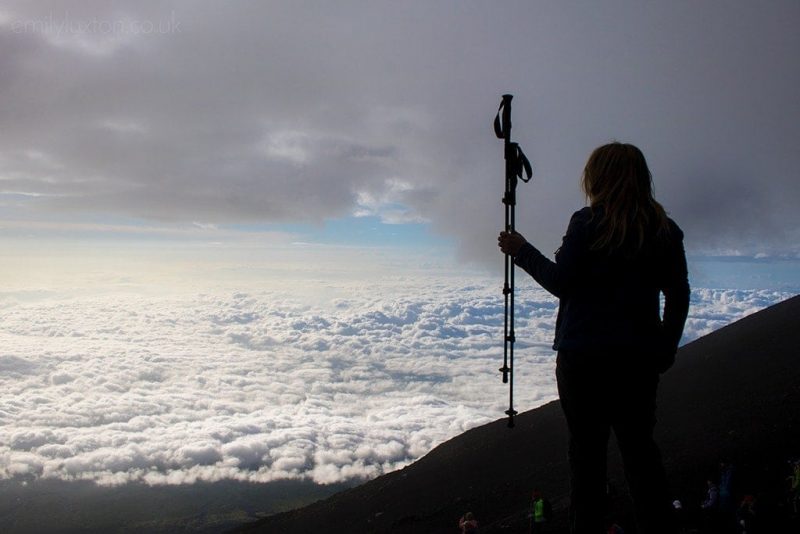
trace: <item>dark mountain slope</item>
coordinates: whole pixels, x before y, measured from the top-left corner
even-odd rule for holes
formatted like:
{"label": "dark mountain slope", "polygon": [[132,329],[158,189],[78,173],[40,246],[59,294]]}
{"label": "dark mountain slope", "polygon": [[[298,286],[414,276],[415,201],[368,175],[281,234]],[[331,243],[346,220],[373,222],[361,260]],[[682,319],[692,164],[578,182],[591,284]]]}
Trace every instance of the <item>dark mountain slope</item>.
{"label": "dark mountain slope", "polygon": [[[687,345],[680,349],[675,367],[664,376],[660,390],[658,437],[675,495],[688,504],[699,503],[706,479],[723,457],[736,464],[740,491],[757,492],[765,501],[778,499],[786,458],[800,453],[800,297],[796,297],[750,316]],[[568,489],[565,425],[557,401],[520,415],[515,429],[508,429],[504,419],[467,432],[443,444],[412,465],[307,507],[267,518],[243,530],[281,533],[358,532],[457,532],[457,520],[465,511],[472,511],[481,522],[483,532],[528,532],[527,505],[532,488],[540,488],[552,501],[556,515],[553,527],[564,526]],[[623,491],[616,497],[623,523],[628,509],[619,460],[612,439],[609,477]]]}

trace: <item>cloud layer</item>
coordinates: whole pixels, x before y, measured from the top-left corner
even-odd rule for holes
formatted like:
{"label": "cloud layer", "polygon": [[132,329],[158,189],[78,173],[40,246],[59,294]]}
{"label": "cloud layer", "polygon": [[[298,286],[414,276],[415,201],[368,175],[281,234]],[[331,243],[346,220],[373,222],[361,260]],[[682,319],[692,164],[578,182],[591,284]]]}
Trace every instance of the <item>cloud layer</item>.
{"label": "cloud layer", "polygon": [[[435,445],[474,426],[502,417],[508,395],[496,370],[502,357],[502,300],[493,282],[477,280],[466,282],[441,281],[353,288],[319,306],[309,306],[278,292],[248,292],[162,297],[123,295],[61,299],[51,296],[23,302],[4,297],[0,310],[0,477],[87,479],[104,485],[140,481],[151,484],[174,484],[225,479],[260,481],[299,477],[322,483],[371,477],[402,466],[424,455]],[[554,357],[550,347],[557,303],[540,289],[524,288],[518,297],[517,409],[528,409],[555,398]],[[695,290],[686,339],[691,339],[788,296],[780,293],[760,291]]]}
{"label": "cloud layer", "polygon": [[429,221],[437,232],[459,241],[463,258],[494,260],[491,239],[501,224],[502,154],[489,126],[502,92],[516,93],[514,133],[534,163],[536,179],[520,190],[520,229],[547,251],[555,248],[572,211],[583,204],[576,182],[590,149],[615,138],[640,144],[652,165],[659,197],[687,232],[689,248],[701,252],[737,250],[750,254],[800,254],[797,169],[800,114],[797,97],[800,8],[796,1],[702,3],[683,1],[646,6],[626,0],[613,0],[596,9],[583,3],[508,2],[503,6],[464,2],[338,3],[137,3],[122,7],[91,2],[65,10],[61,2],[6,2],[0,14],[0,85],[4,104],[0,109],[0,203],[10,220],[94,222],[118,218],[210,224],[240,223],[313,222],[356,214],[377,214],[389,222]]}

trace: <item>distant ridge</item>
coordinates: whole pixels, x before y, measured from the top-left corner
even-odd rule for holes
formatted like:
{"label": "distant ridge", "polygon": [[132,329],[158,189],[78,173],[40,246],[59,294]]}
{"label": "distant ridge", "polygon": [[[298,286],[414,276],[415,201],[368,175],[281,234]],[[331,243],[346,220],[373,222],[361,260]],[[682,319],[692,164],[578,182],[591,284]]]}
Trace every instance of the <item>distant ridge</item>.
{"label": "distant ridge", "polygon": [[[659,397],[658,438],[675,496],[690,506],[702,498],[706,477],[713,473],[721,458],[736,464],[740,491],[759,494],[767,518],[768,503],[777,500],[783,481],[786,458],[800,455],[800,295],[738,321],[680,348],[675,366],[663,377]],[[306,507],[266,518],[237,530],[274,533],[365,532],[457,532],[458,517],[471,510],[481,523],[481,532],[528,532],[527,505],[532,488],[539,488],[554,503],[554,533],[565,525],[568,489],[565,424],[557,401],[517,416],[517,428],[507,429],[504,419],[471,430],[440,445],[414,464]],[[613,438],[610,445],[609,472],[611,481],[622,490],[625,483]],[[785,532],[778,510],[771,511],[775,529],[768,532]],[[625,491],[616,499],[622,502],[619,520],[626,522]]]}

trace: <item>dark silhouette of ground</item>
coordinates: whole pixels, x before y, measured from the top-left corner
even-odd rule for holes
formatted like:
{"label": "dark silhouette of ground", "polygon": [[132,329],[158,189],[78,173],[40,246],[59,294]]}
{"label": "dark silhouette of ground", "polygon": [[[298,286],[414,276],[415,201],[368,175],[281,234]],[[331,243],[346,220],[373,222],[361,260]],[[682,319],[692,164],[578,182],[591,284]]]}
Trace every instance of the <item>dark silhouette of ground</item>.
{"label": "dark silhouette of ground", "polygon": [[[713,476],[721,458],[737,466],[738,492],[758,495],[763,520],[773,521],[763,532],[792,532],[781,504],[787,460],[800,452],[800,295],[750,316],[680,348],[675,365],[662,379],[659,396],[657,435],[675,497],[683,501],[690,516],[704,496],[706,478]],[[467,511],[474,512],[483,532],[528,532],[528,504],[532,490],[538,487],[553,504],[554,516],[551,532],[564,532],[568,490],[565,424],[557,401],[517,416],[516,428],[508,429],[505,418],[469,431],[437,447],[414,464],[301,509],[272,516],[240,529],[246,531],[293,533],[342,532],[399,532],[428,533],[458,532],[457,521]],[[613,503],[620,523],[633,532],[619,456],[613,438],[610,443],[609,476],[616,493]]]}
{"label": "dark silhouette of ground", "polygon": [[259,484],[227,480],[216,482],[198,482],[194,484],[149,486],[140,482],[111,487],[98,486],[92,481],[66,481],[55,479],[0,480],[0,534],[19,534],[65,533],[86,534],[132,533],[143,534],[190,532],[197,534],[218,533],[245,523],[250,523],[269,512],[274,513],[299,507],[332,494],[351,485],[322,487],[309,481],[276,481],[271,483]]}

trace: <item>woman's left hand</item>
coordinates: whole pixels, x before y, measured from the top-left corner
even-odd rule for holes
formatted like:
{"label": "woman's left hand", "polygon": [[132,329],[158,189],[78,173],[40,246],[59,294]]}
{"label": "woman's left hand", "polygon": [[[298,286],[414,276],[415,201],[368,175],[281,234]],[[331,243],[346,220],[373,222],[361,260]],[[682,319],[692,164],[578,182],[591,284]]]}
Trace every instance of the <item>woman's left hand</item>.
{"label": "woman's left hand", "polygon": [[522,235],[516,232],[511,233],[503,231],[500,234],[498,238],[498,245],[504,254],[509,254],[513,256],[516,256],[521,248],[527,241]]}

